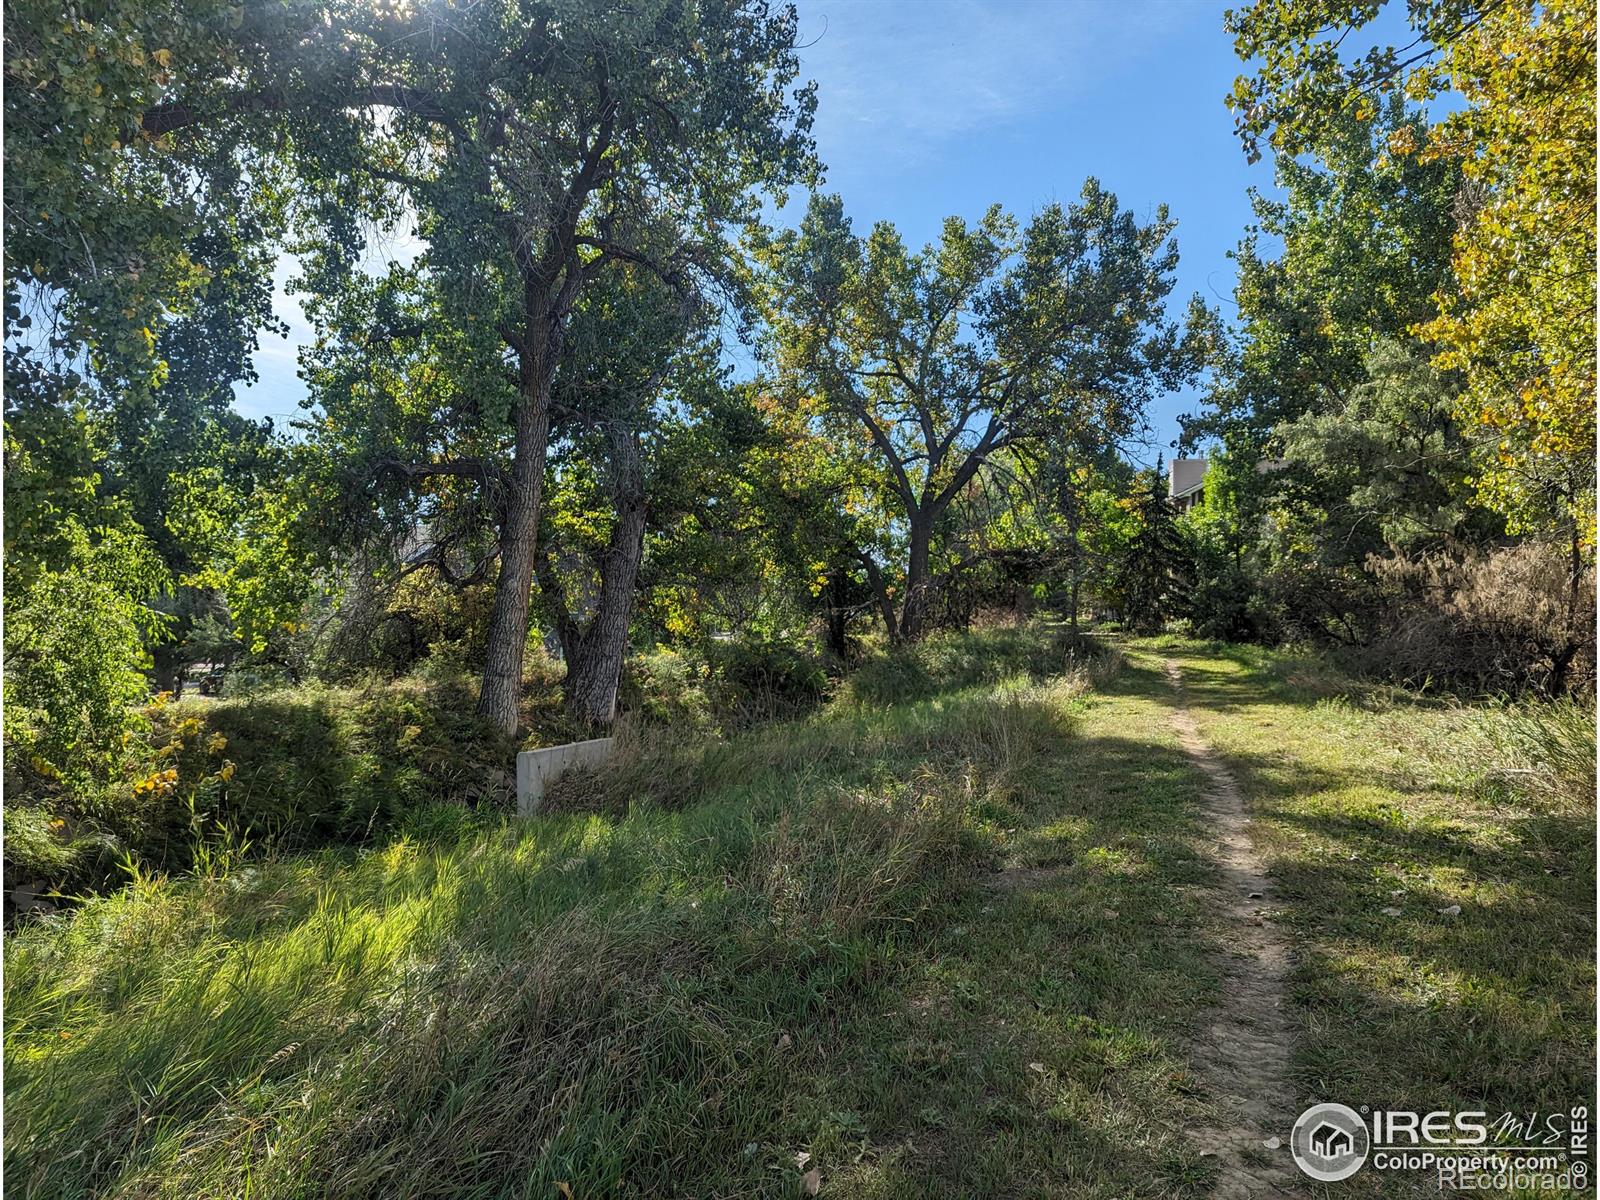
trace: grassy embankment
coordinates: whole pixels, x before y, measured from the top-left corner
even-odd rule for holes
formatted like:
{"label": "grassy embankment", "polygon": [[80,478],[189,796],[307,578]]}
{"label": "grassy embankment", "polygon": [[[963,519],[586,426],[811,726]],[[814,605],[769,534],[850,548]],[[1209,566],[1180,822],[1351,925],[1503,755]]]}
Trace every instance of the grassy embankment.
{"label": "grassy embankment", "polygon": [[[1184,1111],[1201,1102],[1177,1051],[1187,1011],[1208,998],[1208,978],[1189,892],[1205,875],[1189,844],[1188,767],[1167,742],[1158,707],[1085,698],[1086,677],[1032,635],[1000,634],[934,645],[915,661],[880,664],[823,713],[694,751],[658,745],[593,785],[644,790],[625,817],[565,814],[443,845],[404,841],[360,855],[285,858],[214,881],[137,886],[22,932],[7,947],[7,1183],[21,1195],[560,1195],[796,1195],[813,1168],[827,1190],[856,1195],[963,1194],[1070,1186],[1075,1195],[1195,1195],[1206,1166],[1179,1131]],[[1031,660],[1039,678],[995,678]]]}
{"label": "grassy embankment", "polygon": [[[20,1195],[501,1195],[796,1196],[813,1169],[826,1195],[1204,1196],[1212,1167],[1183,1131],[1208,1119],[1201,1025],[1228,936],[1214,921],[1195,770],[1176,747],[1159,657],[1148,645],[1094,682],[1037,632],[949,639],[868,668],[817,715],[695,748],[656,738],[581,789],[598,808],[450,838],[270,861],[213,880],[140,884],[10,937],[6,952],[6,1183]],[[1510,1106],[1570,1104],[1592,1033],[1592,809],[1531,785],[1571,778],[1526,755],[1501,782],[1423,749],[1430,729],[1472,738],[1510,725],[1457,709],[1342,699],[1266,654],[1169,643],[1185,664],[1195,716],[1257,805],[1300,956],[1292,998],[1305,1026],[1297,1080],[1309,1096],[1443,1105],[1470,1094]]]}

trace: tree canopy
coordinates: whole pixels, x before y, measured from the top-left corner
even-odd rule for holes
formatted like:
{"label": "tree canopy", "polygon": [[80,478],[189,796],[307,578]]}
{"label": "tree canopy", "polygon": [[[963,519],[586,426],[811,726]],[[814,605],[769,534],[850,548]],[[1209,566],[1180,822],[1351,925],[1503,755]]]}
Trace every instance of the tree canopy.
{"label": "tree canopy", "polygon": [[[1594,10],[1588,4],[1524,0],[1253,0],[1223,17],[1244,63],[1228,101],[1247,156],[1272,155],[1276,190],[1252,193],[1230,317],[1176,297],[1177,219],[1159,204],[1142,218],[1092,177],[1070,202],[949,217],[920,248],[891,220],[858,231],[841,196],[824,193],[795,11],[760,0],[488,0],[470,5],[324,0],[309,3],[50,6],[7,0],[5,238],[6,738],[35,788],[109,787],[137,754],[145,694],[181,690],[195,664],[244,661],[258,677],[300,682],[449,665],[475,674],[477,714],[504,733],[522,728],[548,671],[568,733],[605,725],[638,696],[628,673],[641,653],[696,654],[705,677],[730,669],[816,691],[802,644],[840,672],[882,639],[906,643],[992,607],[1188,626],[1219,637],[1314,638],[1371,649],[1424,608],[1463,645],[1544,646],[1540,679],[1580,684],[1595,542]],[[315,334],[298,352],[306,411],[285,429],[235,410],[286,277]],[[1175,515],[1160,477],[1139,472],[1153,403],[1199,381],[1204,395],[1180,442],[1210,461],[1203,503]],[[1460,614],[1499,579],[1530,592],[1561,574],[1554,639],[1493,609],[1490,635]],[[1405,45],[1364,47],[1373,29],[1402,25]],[[1525,661],[1493,679],[1534,679]]]}
{"label": "tree canopy", "polygon": [[995,206],[975,225],[947,218],[940,242],[911,253],[890,223],[879,223],[864,240],[854,234],[838,197],[816,197],[798,229],[777,235],[761,246],[772,369],[785,395],[815,407],[816,417],[860,463],[905,538],[904,591],[894,632],[914,637],[925,625],[934,571],[931,555],[935,525],[965,488],[1005,450],[1046,443],[1112,445],[1139,429],[1150,397],[1177,386],[1197,370],[1210,317],[1196,299],[1187,326],[1169,319],[1165,306],[1178,254],[1166,209],[1142,225],[1092,178],[1075,204],[1045,207],[1024,226]]}

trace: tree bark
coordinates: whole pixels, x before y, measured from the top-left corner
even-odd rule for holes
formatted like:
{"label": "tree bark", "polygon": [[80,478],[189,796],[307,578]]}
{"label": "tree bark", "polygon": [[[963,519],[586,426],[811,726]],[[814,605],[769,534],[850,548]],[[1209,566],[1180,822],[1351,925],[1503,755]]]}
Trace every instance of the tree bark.
{"label": "tree bark", "polygon": [[881,615],[885,624],[886,635],[892,643],[898,643],[901,639],[893,603],[889,595],[880,567],[870,554],[861,551],[859,556],[865,568],[870,585],[878,602]]}
{"label": "tree bark", "polygon": [[900,638],[909,641],[916,640],[926,632],[932,597],[930,558],[932,531],[932,520],[930,514],[913,510],[909,520],[909,551],[906,581],[907,593],[899,622]]}
{"label": "tree bark", "polygon": [[829,570],[827,583],[823,589],[824,613],[827,647],[839,661],[844,662],[851,658],[848,631],[849,609],[845,602],[844,568],[835,566]]}
{"label": "tree bark", "polygon": [[616,520],[600,565],[600,586],[594,613],[569,655],[564,697],[568,712],[589,726],[608,726],[615,720],[618,687],[626,649],[648,516],[641,453],[635,432],[617,427],[610,436]]}
{"label": "tree bark", "polygon": [[516,440],[501,535],[501,562],[487,634],[486,657],[477,712],[510,735],[516,733],[519,721],[519,706],[533,576],[538,548],[538,528],[549,433],[549,375],[524,368],[524,397],[516,412]]}

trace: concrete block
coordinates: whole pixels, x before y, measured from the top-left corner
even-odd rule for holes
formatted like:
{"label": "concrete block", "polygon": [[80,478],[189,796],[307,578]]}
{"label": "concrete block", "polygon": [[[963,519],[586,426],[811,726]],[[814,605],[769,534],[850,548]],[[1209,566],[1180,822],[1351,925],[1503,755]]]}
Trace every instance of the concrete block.
{"label": "concrete block", "polygon": [[589,767],[598,765],[610,757],[614,749],[614,737],[606,737],[539,749],[519,752],[516,761],[517,809],[519,818],[537,814],[547,784],[563,772],[574,767]]}

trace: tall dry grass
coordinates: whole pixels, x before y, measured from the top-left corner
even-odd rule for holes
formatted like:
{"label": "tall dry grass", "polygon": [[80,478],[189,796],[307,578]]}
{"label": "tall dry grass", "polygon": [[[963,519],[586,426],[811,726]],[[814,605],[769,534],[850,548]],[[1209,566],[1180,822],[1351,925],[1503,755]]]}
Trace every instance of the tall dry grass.
{"label": "tall dry grass", "polygon": [[612,768],[589,777],[588,808],[443,844],[402,840],[381,850],[268,861],[217,880],[147,880],[6,940],[6,1185],[20,1196],[408,1196],[603,1195],[787,1195],[793,1182],[747,1148],[791,1127],[788,1086],[798,1043],[821,1046],[832,1023],[892,970],[898,942],[924,935],[992,857],[995,831],[1039,760],[1065,746],[1086,671],[1051,682],[1007,681],[884,709],[842,704],[810,719],[694,748],[637,732]]}

